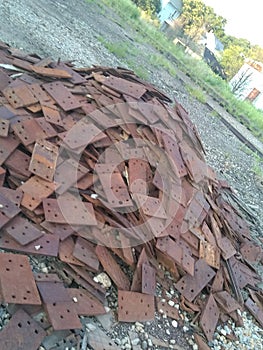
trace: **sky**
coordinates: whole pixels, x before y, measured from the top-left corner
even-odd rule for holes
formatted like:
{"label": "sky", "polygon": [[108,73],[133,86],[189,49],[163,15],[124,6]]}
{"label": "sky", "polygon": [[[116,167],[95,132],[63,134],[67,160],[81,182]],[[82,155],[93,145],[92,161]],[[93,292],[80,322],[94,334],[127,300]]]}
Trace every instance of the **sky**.
{"label": "sky", "polygon": [[262,0],[251,0],[247,1],[233,0],[202,0],[205,4],[214,8],[215,13],[222,16],[227,20],[227,24],[225,28],[226,34],[234,36],[238,38],[244,38],[249,40],[252,44],[256,44],[263,47],[263,21]]}
{"label": "sky", "polygon": [[[256,44],[263,47],[263,4],[262,0],[251,0],[247,1],[243,0],[202,0],[205,4],[214,8],[215,13],[222,16],[227,20],[227,24],[225,28],[226,34],[234,36],[238,38],[244,38],[249,40],[252,44]],[[163,4],[167,3],[170,0],[162,0]]]}

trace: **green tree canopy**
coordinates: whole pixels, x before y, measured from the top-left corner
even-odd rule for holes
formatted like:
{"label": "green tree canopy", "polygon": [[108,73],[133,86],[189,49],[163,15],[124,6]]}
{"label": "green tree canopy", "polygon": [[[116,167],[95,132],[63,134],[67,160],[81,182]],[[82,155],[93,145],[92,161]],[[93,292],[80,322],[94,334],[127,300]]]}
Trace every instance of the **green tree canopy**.
{"label": "green tree canopy", "polygon": [[132,0],[136,5],[145,11],[150,15],[156,14],[160,12],[161,8],[161,0]]}
{"label": "green tree canopy", "polygon": [[183,3],[182,15],[180,17],[180,21],[184,30],[185,34],[194,40],[198,40],[205,31],[212,29],[217,37],[220,38],[224,35],[224,27],[226,23],[226,19],[221,16],[219,16],[214,12],[213,8],[205,5],[202,0],[184,0]]}

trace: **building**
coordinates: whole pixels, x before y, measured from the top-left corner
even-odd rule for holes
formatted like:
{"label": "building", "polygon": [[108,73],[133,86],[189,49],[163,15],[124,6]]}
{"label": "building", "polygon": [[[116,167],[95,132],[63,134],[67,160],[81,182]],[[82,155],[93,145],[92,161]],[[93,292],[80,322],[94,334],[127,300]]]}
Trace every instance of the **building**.
{"label": "building", "polygon": [[182,0],[169,0],[167,3],[163,2],[163,6],[161,10],[158,15],[158,17],[161,23],[168,23],[168,24],[174,20],[179,17],[182,12],[183,3]]}
{"label": "building", "polygon": [[263,110],[263,63],[259,62],[249,59],[247,59],[236,75],[231,79],[230,83],[232,90],[239,99],[243,100],[247,100],[251,102],[257,108]]}

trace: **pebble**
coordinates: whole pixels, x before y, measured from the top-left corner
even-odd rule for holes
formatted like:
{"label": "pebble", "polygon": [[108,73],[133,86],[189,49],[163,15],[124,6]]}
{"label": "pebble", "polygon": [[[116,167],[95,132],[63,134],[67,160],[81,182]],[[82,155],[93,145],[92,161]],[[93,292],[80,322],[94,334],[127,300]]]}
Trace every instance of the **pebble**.
{"label": "pebble", "polygon": [[45,268],[42,268],[42,272],[45,273],[45,274],[49,272],[48,268],[47,267],[43,267]]}
{"label": "pebble", "polygon": [[149,337],[148,342],[148,346],[151,347],[153,346],[153,343],[151,339]]}
{"label": "pebble", "polygon": [[89,324],[86,324],[86,328],[92,332],[96,330],[96,326],[91,323],[87,323]]}
{"label": "pebble", "polygon": [[133,346],[135,346],[139,344],[140,343],[140,339],[138,338],[134,338],[131,342]]}
{"label": "pebble", "polygon": [[103,272],[99,274],[93,278],[94,281],[98,283],[98,282],[105,288],[110,288],[112,284],[110,279],[108,275],[104,272]]}
{"label": "pebble", "polygon": [[141,345],[142,349],[145,350],[148,348],[148,344],[147,341],[144,340]]}
{"label": "pebble", "polygon": [[172,326],[175,328],[179,327],[178,326],[178,322],[175,320],[172,321]]}
{"label": "pebble", "polygon": [[176,342],[174,339],[171,339],[170,342],[170,344],[174,345]]}
{"label": "pebble", "polygon": [[169,299],[168,304],[173,307],[175,305],[174,301],[170,300]]}
{"label": "pebble", "polygon": [[166,329],[166,334],[169,335],[171,334],[169,330],[170,329]]}
{"label": "pebble", "polygon": [[198,345],[196,344],[193,345],[193,350],[198,350]]}

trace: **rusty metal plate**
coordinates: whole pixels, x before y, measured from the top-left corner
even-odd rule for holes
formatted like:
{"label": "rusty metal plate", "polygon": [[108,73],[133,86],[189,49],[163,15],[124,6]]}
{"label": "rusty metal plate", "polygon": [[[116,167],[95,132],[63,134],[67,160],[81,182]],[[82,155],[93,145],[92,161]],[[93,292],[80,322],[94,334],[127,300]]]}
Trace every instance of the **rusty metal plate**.
{"label": "rusty metal plate", "polygon": [[48,315],[48,317],[52,326],[54,330],[80,329],[82,328],[82,325],[79,319],[76,311],[75,306],[73,301],[68,301],[70,302],[62,302],[45,304],[45,308]]}
{"label": "rusty metal plate", "polygon": [[263,252],[261,247],[253,243],[249,243],[243,243],[240,248],[240,253],[242,254],[243,258],[247,260],[248,262],[253,263],[259,262],[262,258],[263,256]]}
{"label": "rusty metal plate", "polygon": [[43,339],[46,335],[46,333],[33,318],[31,318],[22,308],[14,314],[8,324],[1,330],[0,337],[0,348],[7,350],[13,350],[17,349],[22,350],[37,350],[41,344]]}
{"label": "rusty metal plate", "polygon": [[122,290],[129,290],[130,288],[130,282],[127,276],[122,270],[119,265],[113,257],[109,250],[106,247],[98,245],[95,250],[98,258],[105,271],[111,278],[118,288]]}
{"label": "rusty metal plate", "polygon": [[16,137],[15,135],[9,134],[9,136],[4,138],[0,138],[0,165],[2,165],[6,160],[18,146],[20,142],[19,141]]}
{"label": "rusty metal plate", "polygon": [[217,292],[222,291],[224,282],[224,280],[223,271],[222,266],[217,272],[212,284],[211,289],[211,290],[213,293]]}
{"label": "rusty metal plate", "polygon": [[81,120],[74,125],[72,129],[71,128],[63,139],[63,142],[69,147],[73,149],[88,145],[89,144],[95,142],[93,141],[98,141],[102,140],[107,137],[102,131],[93,124],[91,123],[85,122],[85,120]]}
{"label": "rusty metal plate", "polygon": [[21,203],[24,207],[31,211],[36,209],[42,201],[44,197],[45,198],[46,198],[52,194],[56,189],[58,187],[57,184],[48,182],[48,181],[42,179],[37,176],[32,176],[31,178],[19,187],[19,190],[23,191],[24,195]]}
{"label": "rusty metal plate", "polygon": [[49,234],[45,234],[41,237],[33,242],[30,243],[24,246],[21,245],[9,236],[6,235],[2,233],[0,233],[0,248],[15,251],[22,252],[34,255],[43,255],[52,256],[56,257],[58,255],[59,239]]}
{"label": "rusty metal plate", "polygon": [[225,260],[227,260],[236,254],[236,250],[229,239],[226,237],[222,237],[222,239],[218,241],[218,245],[222,252],[222,255]]}
{"label": "rusty metal plate", "polygon": [[162,301],[162,299],[158,298],[157,305],[157,311],[158,309],[159,313],[164,314],[169,317],[176,320],[180,320],[180,317],[178,309],[174,308],[176,307],[171,306],[166,302],[168,301]]}
{"label": "rusty metal plate", "polygon": [[214,268],[219,269],[220,267],[220,251],[217,246],[211,244],[205,241],[200,241],[199,252],[199,257],[200,259],[204,259],[207,263],[209,265]]}
{"label": "rusty metal plate", "polygon": [[115,344],[114,340],[111,339],[105,332],[98,328],[96,328],[96,330],[92,332],[89,332],[88,337],[88,342],[90,346],[94,349],[99,350],[120,350],[123,348]]}
{"label": "rusty metal plate", "polygon": [[118,321],[125,322],[134,322],[138,321],[141,322],[154,320],[155,314],[154,296],[135,292],[118,290]]}
{"label": "rusty metal plate", "polygon": [[126,185],[120,173],[108,173],[106,174],[98,173],[99,179],[101,183],[109,204],[111,207],[115,208],[119,208],[131,206],[133,205]]}
{"label": "rusty metal plate", "polygon": [[37,282],[58,282],[63,283],[63,281],[59,279],[58,275],[54,273],[38,273],[34,275],[36,283]]}
{"label": "rusty metal plate", "polygon": [[25,85],[21,85],[14,87],[9,87],[5,88],[2,92],[5,97],[12,107],[16,109],[22,107],[29,106],[37,103],[38,101],[31,92],[27,84],[23,84]]}
{"label": "rusty metal plate", "polygon": [[68,111],[81,107],[81,104],[77,98],[64,86],[62,82],[60,82],[56,81],[56,82],[47,83],[42,85],[43,87],[64,111]]}
{"label": "rusty metal plate", "polygon": [[151,295],[155,295],[156,283],[156,273],[155,269],[150,266],[149,264],[143,263],[142,266],[142,293]]}
{"label": "rusty metal plate", "polygon": [[[75,230],[71,225],[63,224],[58,224],[52,223],[45,221],[44,220],[41,224],[42,227],[54,235],[58,237],[59,237],[60,240],[63,241],[70,236],[75,232]],[[76,229],[77,231],[77,228]]]}
{"label": "rusty metal plate", "polygon": [[143,85],[131,82],[124,79],[112,76],[110,76],[104,80],[103,84],[108,87],[123,94],[134,97],[135,98],[139,98],[146,92],[146,88]]}
{"label": "rusty metal plate", "polygon": [[263,326],[263,312],[261,308],[256,305],[251,298],[248,298],[245,303],[245,305],[247,308],[259,323],[262,328]]}
{"label": "rusty metal plate", "polygon": [[175,173],[178,177],[182,177],[186,175],[187,173],[183,160],[180,153],[179,147],[175,138],[176,137],[170,137],[172,136],[165,134],[167,135],[163,135],[163,137],[164,147],[168,155],[170,163],[174,169]]}
{"label": "rusty metal plate", "polygon": [[57,132],[50,123],[46,121],[44,117],[39,117],[41,118],[35,118],[34,120],[39,124],[41,128],[44,132],[45,134],[45,138],[52,138],[57,136]]}
{"label": "rusty metal plate", "polygon": [[39,296],[32,271],[29,262],[28,257],[20,255],[9,253],[0,253],[0,263],[1,267],[0,274],[0,278],[2,297],[6,303],[25,304],[40,305],[41,301]]}
{"label": "rusty metal plate", "polygon": [[78,237],[73,251],[73,256],[77,259],[85,264],[89,268],[94,271],[98,271],[99,269],[99,261],[95,252],[95,248],[94,244],[84,239],[85,238]]}
{"label": "rusty metal plate", "polygon": [[6,171],[7,170],[1,167],[0,168],[0,187],[3,186],[4,182],[5,182]]}
{"label": "rusty metal plate", "polygon": [[8,120],[1,118],[0,119],[0,137],[6,137],[8,136],[9,128],[10,123],[9,120]]}
{"label": "rusty metal plate", "polygon": [[40,140],[35,143],[29,166],[29,170],[36,175],[48,181],[52,182],[55,173],[57,161],[59,153],[59,150],[57,146],[50,142],[45,140]]}
{"label": "rusty metal plate", "polygon": [[219,291],[221,292],[217,292],[214,296],[217,302],[223,309],[226,313],[230,313],[236,310],[241,308],[241,305],[226,291]]}
{"label": "rusty metal plate", "polygon": [[152,197],[147,196],[142,194],[135,194],[134,197],[133,197],[139,207],[143,212],[145,215],[163,219],[167,219],[167,215],[163,207],[162,202],[158,198]]}
{"label": "rusty metal plate", "polygon": [[60,185],[58,189],[57,188],[57,193],[60,195],[67,191],[70,187],[72,187],[76,186],[77,182],[84,176],[89,172],[89,170],[73,159],[69,159],[65,161],[58,165],[55,172],[54,181]]}
{"label": "rusty metal plate", "polygon": [[9,222],[4,228],[5,231],[14,239],[20,244],[22,245],[26,245],[35,240],[43,236],[44,232],[35,227],[31,222],[27,220],[20,216],[17,216]]}
{"label": "rusty metal plate", "polygon": [[14,132],[24,145],[27,146],[33,143],[37,140],[39,139],[43,139],[47,137],[46,133],[44,131],[35,119],[29,119],[25,120],[19,120],[15,123],[13,123],[11,127]]}
{"label": "rusty metal plate", "polygon": [[30,177],[31,176],[31,172],[29,170],[30,156],[23,152],[18,149],[16,149],[8,158],[5,162],[5,164],[7,168],[19,173],[26,177]]}
{"label": "rusty metal plate", "polygon": [[89,293],[83,289],[79,288],[68,288],[67,290],[71,298],[74,303],[75,308],[78,315],[86,316],[90,316],[101,315],[106,313],[105,309],[102,303],[100,302]]}
{"label": "rusty metal plate", "polygon": [[83,77],[78,73],[71,68],[65,64],[61,62],[57,63],[59,64],[54,65],[55,68],[62,69],[71,75],[71,78],[70,76],[69,80],[72,84],[76,84],[86,83],[86,79]]}
{"label": "rusty metal plate", "polygon": [[0,228],[1,228],[5,225],[16,215],[20,212],[20,210],[15,204],[5,197],[0,194]]}
{"label": "rusty metal plate", "polygon": [[38,101],[38,102],[42,104],[47,103],[52,103],[53,101],[51,97],[47,93],[41,86],[40,84],[36,83],[31,83],[28,87],[31,92]]}
{"label": "rusty metal plate", "polygon": [[71,264],[82,266],[84,266],[84,263],[76,259],[73,255],[73,251],[75,246],[74,241],[72,237],[69,237],[60,243],[59,250],[59,256],[60,260],[66,263]]}
{"label": "rusty metal plate", "polygon": [[[43,204],[45,216],[45,220],[49,222],[61,224],[80,225],[96,225],[97,223],[94,212],[92,203],[82,202],[76,199],[70,198],[61,196],[57,199],[43,199]],[[70,199],[71,201],[67,200]]]}
{"label": "rusty metal plate", "polygon": [[202,290],[215,275],[215,272],[204,260],[200,259],[195,263],[195,267],[194,276],[189,275],[186,275],[179,280],[175,285],[176,289],[181,292],[181,293],[185,298],[191,302],[195,299],[195,298]]}
{"label": "rusty metal plate", "polygon": [[204,309],[200,318],[200,324],[205,334],[208,341],[212,341],[215,330],[219,319],[219,315],[220,313],[214,298],[212,294],[210,294]]}
{"label": "rusty metal plate", "polygon": [[63,126],[63,122],[61,114],[59,110],[56,106],[52,106],[42,105],[42,110],[46,121],[53,124],[61,126]]}
{"label": "rusty metal plate", "polygon": [[71,298],[67,291],[68,289],[64,287],[64,285],[61,281],[57,282],[57,281],[52,282],[48,281],[39,281],[41,282],[37,282],[37,287],[42,299],[43,303],[47,304],[51,303],[64,302],[68,302],[72,299]]}
{"label": "rusty metal plate", "polygon": [[229,260],[229,263],[235,276],[237,282],[240,289],[244,288],[247,284],[254,286],[257,284],[256,276],[248,266],[242,263],[232,256]]}
{"label": "rusty metal plate", "polygon": [[72,77],[71,74],[64,70],[65,69],[50,68],[39,66],[34,66],[36,65],[32,66],[31,65],[32,70],[37,74],[42,75],[47,77],[58,78],[70,78]]}

